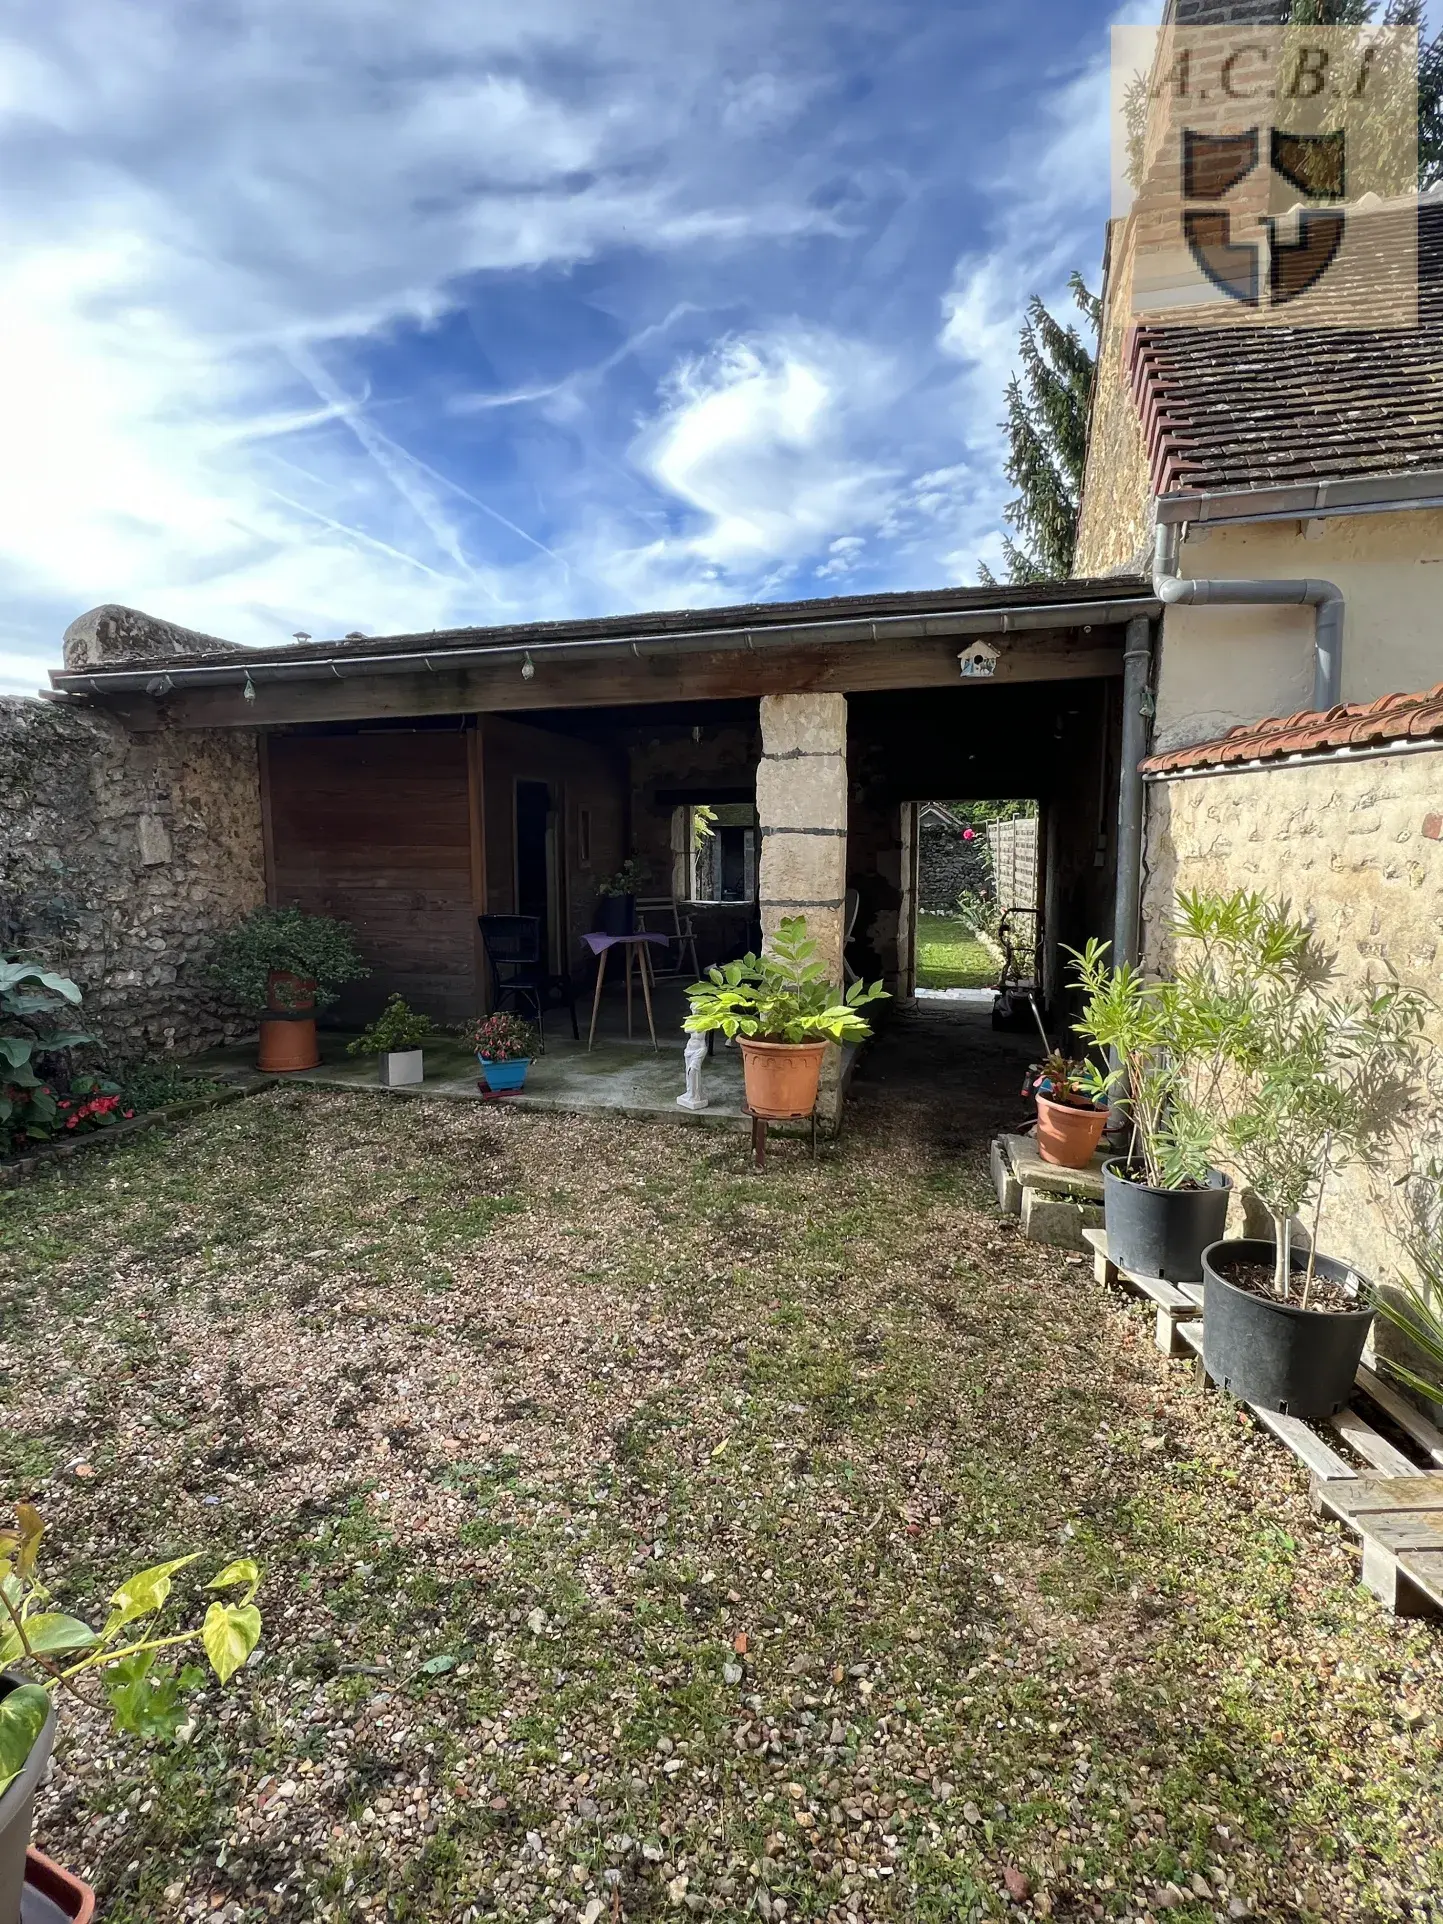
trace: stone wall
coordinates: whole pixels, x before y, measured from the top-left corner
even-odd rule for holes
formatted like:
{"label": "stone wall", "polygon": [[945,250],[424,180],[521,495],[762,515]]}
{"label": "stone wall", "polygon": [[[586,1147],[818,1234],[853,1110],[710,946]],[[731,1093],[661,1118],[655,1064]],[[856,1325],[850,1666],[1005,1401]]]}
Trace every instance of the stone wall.
{"label": "stone wall", "polygon": [[[1349,761],[1327,760],[1149,784],[1144,908],[1144,955],[1149,968],[1165,969],[1170,949],[1166,928],[1177,889],[1250,889],[1285,900],[1312,920],[1323,943],[1338,952],[1340,984],[1377,981],[1391,969],[1402,983],[1443,1001],[1443,821],[1438,813],[1443,751]],[[1404,1146],[1383,1170],[1350,1172],[1329,1189],[1322,1220],[1321,1247],[1358,1263],[1377,1280],[1384,1280],[1399,1262],[1393,1232],[1400,1219],[1396,1180],[1408,1167],[1410,1152],[1424,1157],[1443,1148],[1443,1122],[1436,1100],[1424,1098]],[[1443,1012],[1431,1018],[1435,1078],[1443,1066]]]}
{"label": "stone wall", "polygon": [[924,911],[950,914],[956,911],[959,896],[965,891],[990,897],[993,893],[991,865],[986,837],[976,833],[971,841],[964,840],[962,830],[935,823],[922,822],[919,827],[918,882],[918,909]]}
{"label": "stone wall", "polygon": [[256,738],[252,731],[159,732],[136,737],[95,711],[32,699],[6,698],[0,709],[0,944],[42,952],[75,978],[85,992],[84,1019],[108,1052],[118,1056],[195,1051],[255,1026],[219,1003],[204,976],[214,932],[265,899]]}

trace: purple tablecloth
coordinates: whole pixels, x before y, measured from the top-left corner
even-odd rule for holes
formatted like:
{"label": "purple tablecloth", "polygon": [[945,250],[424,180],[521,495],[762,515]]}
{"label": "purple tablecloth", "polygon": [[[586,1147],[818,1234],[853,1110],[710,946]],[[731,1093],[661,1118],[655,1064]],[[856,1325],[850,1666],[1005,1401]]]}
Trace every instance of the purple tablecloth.
{"label": "purple tablecloth", "polygon": [[601,932],[587,932],[581,938],[598,957],[611,946],[645,942],[666,946],[673,938],[659,932],[638,932],[628,935],[617,935]]}

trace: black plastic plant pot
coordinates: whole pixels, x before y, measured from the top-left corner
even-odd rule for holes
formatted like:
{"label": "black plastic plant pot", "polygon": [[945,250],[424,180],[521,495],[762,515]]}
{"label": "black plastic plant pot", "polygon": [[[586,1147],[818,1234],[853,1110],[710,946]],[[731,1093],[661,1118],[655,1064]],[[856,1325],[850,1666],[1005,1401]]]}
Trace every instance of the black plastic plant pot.
{"label": "black plastic plant pot", "polygon": [[1209,1171],[1207,1187],[1176,1189],[1151,1187],[1129,1179],[1124,1172],[1134,1166],[1124,1158],[1115,1158],[1104,1164],[1104,1208],[1109,1260],[1119,1268],[1141,1276],[1164,1279],[1178,1284],[1203,1281],[1202,1250],[1224,1237],[1231,1185],[1228,1178],[1217,1171]]}
{"label": "black plastic plant pot", "polygon": [[[49,1759],[57,1721],[53,1706],[19,1775],[0,1796],[0,1924],[19,1924],[26,1871],[26,1854],[29,1845],[34,1798]],[[28,1680],[10,1672],[0,1674],[0,1698]]]}
{"label": "black plastic plant pot", "polygon": [[[1286,1303],[1252,1294],[1227,1280],[1230,1265],[1245,1263],[1275,1264],[1275,1247],[1271,1241],[1240,1239],[1219,1241],[1204,1250],[1203,1360],[1208,1376],[1240,1400],[1280,1413],[1302,1418],[1327,1418],[1348,1405],[1374,1313],[1371,1306],[1345,1311],[1302,1309],[1300,1278],[1308,1263],[1305,1254],[1293,1252],[1293,1300]],[[1366,1278],[1346,1262],[1320,1255],[1315,1258],[1315,1273],[1364,1300],[1372,1293]]]}
{"label": "black plastic plant pot", "polygon": [[626,936],[635,932],[635,896],[631,894],[619,895],[603,895],[598,897],[597,906],[599,932],[617,936]]}

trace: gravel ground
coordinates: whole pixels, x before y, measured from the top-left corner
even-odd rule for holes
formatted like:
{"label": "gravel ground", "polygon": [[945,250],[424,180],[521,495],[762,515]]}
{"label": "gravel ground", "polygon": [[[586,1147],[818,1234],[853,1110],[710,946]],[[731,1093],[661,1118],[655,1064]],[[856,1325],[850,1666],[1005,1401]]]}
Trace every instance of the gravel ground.
{"label": "gravel ground", "polygon": [[50,1581],[65,1602],[93,1609],[131,1568],[192,1548],[264,1561],[262,1646],[228,1692],[204,1691],[189,1745],[156,1753],[69,1709],[37,1825],[42,1847],[96,1882],[106,1924],[159,1920],[736,1918],[1425,1920],[1443,1916],[1443,1645],[1436,1629],[1390,1621],[1358,1586],[1350,1541],[1309,1514],[1304,1474],[1276,1444],[1153,1349],[1147,1316],[1097,1288],[1083,1263],[1027,1244],[987,1206],[983,1129],[943,1134],[883,1076],[859,1087],[847,1135],[816,1161],[783,1142],[759,1179],[740,1136],[299,1091],[274,1091],[49,1171],[0,1198],[0,1489],[34,1498],[52,1521]]}

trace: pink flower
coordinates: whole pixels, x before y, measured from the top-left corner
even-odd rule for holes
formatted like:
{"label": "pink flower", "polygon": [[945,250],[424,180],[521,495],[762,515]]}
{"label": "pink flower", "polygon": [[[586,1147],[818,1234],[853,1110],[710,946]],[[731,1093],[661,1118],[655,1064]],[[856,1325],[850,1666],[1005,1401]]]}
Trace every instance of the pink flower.
{"label": "pink flower", "polygon": [[962,838],[965,842],[975,839],[975,830],[968,828],[963,831]]}

